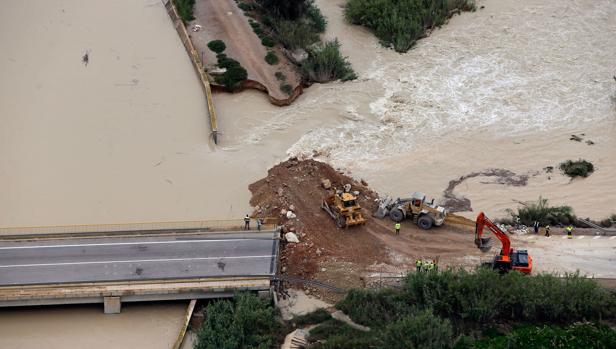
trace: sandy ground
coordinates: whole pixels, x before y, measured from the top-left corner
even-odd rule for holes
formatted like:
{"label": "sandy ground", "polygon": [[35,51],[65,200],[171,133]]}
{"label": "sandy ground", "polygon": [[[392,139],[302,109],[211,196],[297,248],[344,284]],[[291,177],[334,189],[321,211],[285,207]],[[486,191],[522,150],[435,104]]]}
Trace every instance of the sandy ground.
{"label": "sandy ground", "polygon": [[190,32],[191,37],[197,49],[202,52],[205,62],[211,65],[216,63],[216,55],[206,46],[210,40],[223,40],[227,47],[224,53],[230,57],[239,61],[248,73],[248,79],[259,82],[266,87],[269,95],[273,98],[279,100],[284,100],[290,97],[280,89],[281,82],[275,77],[275,73],[281,71],[287,78],[286,82],[294,89],[299,85],[299,76],[294,65],[290,63],[280,51],[279,47],[273,48],[279,59],[279,64],[269,65],[264,59],[268,51],[259,38],[253,31],[242,10],[238,8],[235,0],[225,0],[213,1],[201,0],[196,2],[194,10],[195,20],[190,22],[188,26],[189,31],[195,24],[203,25],[203,29],[198,32]]}
{"label": "sandy ground", "polygon": [[183,316],[186,307],[185,303],[165,303],[153,305],[135,304],[124,304],[121,314],[105,315],[102,310],[102,305],[32,308],[3,309],[0,313],[0,348],[26,349],[42,347],[52,349],[77,348],[105,349],[110,348],[124,349],[145,348],[169,349],[176,339],[183,321]]}

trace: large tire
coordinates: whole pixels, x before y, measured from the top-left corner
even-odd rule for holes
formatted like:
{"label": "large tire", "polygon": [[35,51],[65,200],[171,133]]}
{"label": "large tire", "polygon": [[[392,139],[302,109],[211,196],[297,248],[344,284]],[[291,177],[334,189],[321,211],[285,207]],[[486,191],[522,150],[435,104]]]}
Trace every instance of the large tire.
{"label": "large tire", "polygon": [[390,219],[395,222],[400,222],[404,220],[405,216],[405,214],[403,210],[397,207],[391,210],[389,214]]}
{"label": "large tire", "polygon": [[431,229],[434,223],[434,221],[431,217],[427,215],[423,215],[418,218],[417,225],[422,229],[427,230]]}

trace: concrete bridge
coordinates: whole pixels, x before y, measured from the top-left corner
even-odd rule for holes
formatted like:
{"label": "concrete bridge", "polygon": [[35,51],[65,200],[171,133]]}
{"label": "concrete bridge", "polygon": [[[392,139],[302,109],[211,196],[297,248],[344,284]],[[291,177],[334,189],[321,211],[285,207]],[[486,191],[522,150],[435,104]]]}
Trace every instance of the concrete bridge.
{"label": "concrete bridge", "polygon": [[104,303],[106,313],[120,312],[122,302],[229,297],[237,290],[252,290],[264,294],[269,293],[271,279],[276,273],[278,265],[279,230],[272,225],[267,225],[260,231],[245,231],[229,228],[216,231],[202,227],[193,228],[187,227],[145,230],[115,230],[107,232],[94,232],[88,231],[63,233],[59,231],[52,235],[35,234],[0,236],[0,307],[86,303]]}

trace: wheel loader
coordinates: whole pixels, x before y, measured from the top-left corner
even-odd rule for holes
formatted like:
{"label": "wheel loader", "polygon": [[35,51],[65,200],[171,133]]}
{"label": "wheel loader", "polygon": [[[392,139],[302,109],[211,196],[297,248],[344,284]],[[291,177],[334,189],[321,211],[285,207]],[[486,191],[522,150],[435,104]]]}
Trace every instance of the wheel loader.
{"label": "wheel loader", "polygon": [[396,222],[400,222],[405,219],[411,219],[422,229],[428,230],[435,226],[441,226],[445,221],[447,213],[444,207],[434,204],[434,199],[430,202],[426,202],[426,195],[420,192],[416,192],[409,198],[399,198],[395,200],[389,197],[380,201],[377,211],[372,215],[381,219],[388,215],[390,219]]}
{"label": "wheel loader", "polygon": [[344,228],[367,223],[361,212],[361,207],[357,201],[357,194],[338,190],[333,194],[329,195],[326,199],[323,200],[321,207],[335,220],[336,224],[339,228]]}

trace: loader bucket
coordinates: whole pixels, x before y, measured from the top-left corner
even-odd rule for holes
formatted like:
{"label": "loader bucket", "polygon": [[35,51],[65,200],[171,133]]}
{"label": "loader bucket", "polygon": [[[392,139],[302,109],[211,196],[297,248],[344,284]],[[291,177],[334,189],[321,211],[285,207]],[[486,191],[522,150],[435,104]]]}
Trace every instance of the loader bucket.
{"label": "loader bucket", "polygon": [[490,243],[489,243],[491,239],[490,237],[486,237],[486,238],[475,239],[475,243],[478,248],[483,252],[486,252],[490,250],[491,248],[492,247]]}

